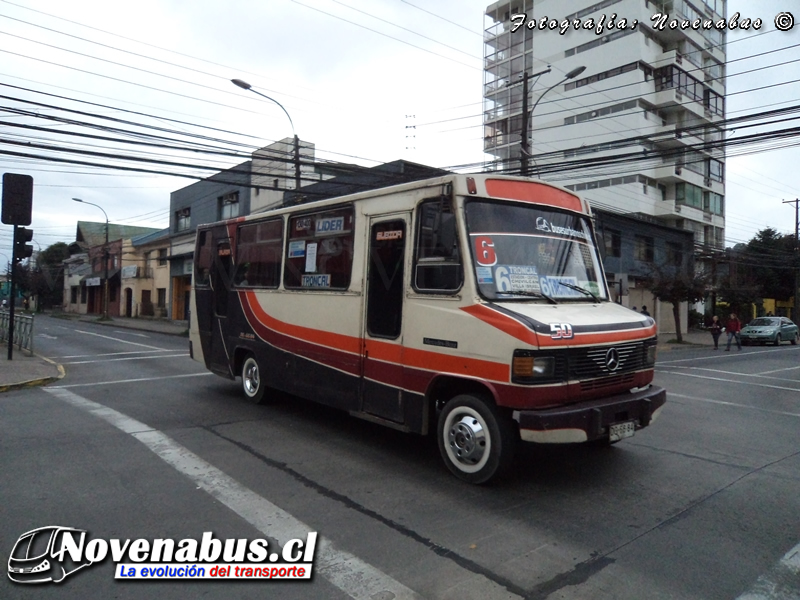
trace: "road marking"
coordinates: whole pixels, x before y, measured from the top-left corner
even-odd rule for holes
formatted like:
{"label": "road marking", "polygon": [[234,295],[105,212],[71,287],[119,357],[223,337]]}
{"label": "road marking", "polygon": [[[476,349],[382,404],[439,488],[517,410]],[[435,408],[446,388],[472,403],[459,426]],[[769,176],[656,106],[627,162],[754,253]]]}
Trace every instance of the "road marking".
{"label": "road marking", "polygon": [[59,357],[55,357],[53,358],[67,359],[82,358],[86,358],[108,356],[124,355],[135,354],[141,354],[159,352],[172,352],[176,350],[161,349],[159,350],[151,350],[133,351],[119,352],[109,353],[93,354],[75,355],[71,355]]}
{"label": "road marking", "polygon": [[111,381],[84,383],[74,384],[70,384],[59,386],[53,386],[47,389],[62,389],[78,387],[90,387],[102,385],[110,385],[162,380],[179,378],[198,377],[211,375],[214,373],[206,372],[201,373],[187,374],[157,377],[128,379]]}
{"label": "road marking", "polygon": [[83,330],[79,330],[75,329],[74,331],[76,332],[99,337],[116,341],[127,344],[143,347],[156,350],[163,350],[162,348],[134,342],[126,340],[104,335],[91,332]]}
{"label": "road marking", "polygon": [[64,365],[72,365],[87,364],[104,363],[122,361],[153,359],[160,359],[178,357],[188,357],[189,353],[180,353],[182,354],[165,355],[161,354],[156,356],[142,356],[118,358],[101,360],[90,360],[66,362],[62,363]]}
{"label": "road marking", "polygon": [[784,371],[800,369],[800,366],[793,366],[795,367],[790,367],[761,372],[761,375],[765,375]]}
{"label": "road marking", "polygon": [[784,416],[800,417],[800,413],[796,413],[785,411],[781,411],[763,408],[762,407],[746,405],[732,402],[685,395],[669,392],[669,398],[680,398],[715,404],[740,408]]}
{"label": "road marking", "polygon": [[39,333],[38,335],[37,333],[37,337],[40,337],[48,339],[58,339],[57,336],[53,336],[48,334],[43,333]]}
{"label": "road marking", "polygon": [[800,392],[800,389],[768,384],[745,381],[734,381],[727,379],[702,375],[686,373],[685,371],[673,371],[659,370],[659,373],[671,374],[683,376],[719,381],[739,385],[747,385],[789,391]]}
{"label": "road marking", "polygon": [[151,337],[145,334],[135,333],[129,331],[113,330],[113,332],[125,335],[130,335],[148,338]]}
{"label": "road marking", "polygon": [[[120,412],[63,389],[42,388],[59,399],[102,419],[138,440],[168,464],[265,535],[274,538],[282,545],[292,539],[305,538],[307,533],[314,530],[290,514],[254,492],[159,431]],[[337,548],[329,539],[320,536],[314,571],[353,598],[422,599],[415,592],[368,563],[348,552]]]}
{"label": "road marking", "polygon": [[736,600],[797,600],[800,596],[800,547],[800,543],[788,552],[784,556],[770,571],[760,577],[749,591],[739,596]]}
{"label": "road marking", "polygon": [[716,354],[712,356],[699,357],[683,359],[667,360],[659,360],[656,365],[686,362],[693,362],[705,360],[723,359],[747,357],[752,357],[753,355],[777,352],[784,352],[796,350],[800,350],[800,346],[794,346],[787,348],[785,347],[768,350],[764,350],[741,352],[725,354]]}
{"label": "road marking", "polygon": [[773,373],[800,368],[800,367],[792,367],[763,372],[758,374],[744,373],[737,371],[727,371],[718,369],[697,367],[673,366],[669,368],[688,369],[702,371],[708,371],[720,374],[745,377],[753,377],[764,378],[772,380],[781,381],[800,383],[800,380],[778,377],[770,377],[764,373]]}

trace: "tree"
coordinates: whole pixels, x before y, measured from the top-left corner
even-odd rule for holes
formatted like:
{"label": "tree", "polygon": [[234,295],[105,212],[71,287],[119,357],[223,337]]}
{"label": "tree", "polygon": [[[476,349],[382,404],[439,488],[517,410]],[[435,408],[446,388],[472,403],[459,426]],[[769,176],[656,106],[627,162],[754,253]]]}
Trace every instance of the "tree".
{"label": "tree", "polygon": [[709,276],[704,273],[696,273],[691,265],[683,268],[670,265],[660,265],[652,264],[650,277],[645,281],[644,287],[650,290],[657,299],[672,305],[677,341],[683,343],[680,319],[680,303],[685,302],[696,302],[704,299]]}
{"label": "tree", "polygon": [[63,261],[69,257],[68,245],[63,242],[57,242],[39,253],[34,261],[28,261],[29,291],[37,296],[39,308],[49,308],[62,305],[63,301],[64,272]]}
{"label": "tree", "polygon": [[783,235],[773,228],[768,227],[757,232],[755,236],[748,242],[742,254],[743,261],[751,267],[750,271],[753,282],[758,288],[762,298],[774,298],[780,300],[787,300],[794,295],[795,260],[794,243],[794,235]]}

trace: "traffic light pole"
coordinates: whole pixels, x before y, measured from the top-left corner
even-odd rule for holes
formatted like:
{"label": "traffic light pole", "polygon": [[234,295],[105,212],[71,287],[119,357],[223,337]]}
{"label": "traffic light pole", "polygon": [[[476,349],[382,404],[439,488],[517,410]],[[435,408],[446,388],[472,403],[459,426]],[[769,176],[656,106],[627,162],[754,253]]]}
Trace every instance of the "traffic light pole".
{"label": "traffic light pole", "polygon": [[[12,251],[11,274],[11,279],[9,305],[8,347],[7,360],[13,360],[14,321],[15,313],[16,278],[17,252],[17,244],[14,242]],[[13,239],[17,240],[17,233],[18,225],[13,225]]]}

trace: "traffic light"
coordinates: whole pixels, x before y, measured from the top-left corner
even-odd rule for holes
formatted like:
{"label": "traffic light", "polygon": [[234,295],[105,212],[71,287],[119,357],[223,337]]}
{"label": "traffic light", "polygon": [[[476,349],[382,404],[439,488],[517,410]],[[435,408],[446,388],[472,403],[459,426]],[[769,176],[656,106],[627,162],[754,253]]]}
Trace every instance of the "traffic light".
{"label": "traffic light", "polygon": [[32,245],[27,244],[33,239],[33,230],[23,227],[15,227],[14,238],[14,248],[13,253],[15,261],[19,262],[32,256],[33,250]]}
{"label": "traffic light", "polygon": [[3,185],[2,194],[2,223],[12,225],[31,225],[33,185],[33,177],[26,175],[4,173],[2,181]]}

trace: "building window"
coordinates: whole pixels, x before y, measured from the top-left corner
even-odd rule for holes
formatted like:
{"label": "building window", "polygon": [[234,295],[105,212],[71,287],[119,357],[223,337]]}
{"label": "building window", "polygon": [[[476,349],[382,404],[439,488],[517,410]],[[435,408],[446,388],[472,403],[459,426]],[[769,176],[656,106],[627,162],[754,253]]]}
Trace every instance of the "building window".
{"label": "building window", "polygon": [[621,257],[621,232],[613,229],[604,229],[603,233],[605,249],[605,257]]}
{"label": "building window", "polygon": [[70,304],[77,304],[78,302],[78,294],[79,286],[71,286],[70,291]]}
{"label": "building window", "polygon": [[635,260],[651,263],[654,261],[654,243],[652,237],[647,236],[635,235],[634,256]]}
{"label": "building window", "polygon": [[674,242],[666,242],[667,264],[671,266],[681,266],[683,261],[683,253],[681,244]]}
{"label": "building window", "polygon": [[166,288],[157,288],[157,308],[166,308]]}
{"label": "building window", "polygon": [[161,266],[166,266],[167,264],[167,250],[166,248],[162,248],[158,250],[158,265]]}
{"label": "building window", "polygon": [[701,187],[686,183],[677,183],[675,196],[677,205],[684,205],[703,210],[703,191]]}
{"label": "building window", "polygon": [[150,277],[150,271],[151,251],[150,253],[149,251],[144,253],[144,277]]}
{"label": "building window", "polygon": [[81,286],[80,299],[80,303],[82,304],[86,304],[87,300],[87,290],[86,286]]}
{"label": "building window", "polygon": [[187,231],[190,227],[190,215],[191,211],[190,207],[186,207],[186,208],[176,211],[175,215],[176,221],[176,231]]}
{"label": "building window", "polygon": [[722,182],[724,178],[724,163],[715,159],[707,159],[707,176],[714,181]]}
{"label": "building window", "polygon": [[724,213],[724,199],[721,195],[711,192],[704,192],[704,201],[703,208],[705,212],[708,212],[713,214],[722,216]]}
{"label": "building window", "polygon": [[224,195],[218,199],[219,203],[219,214],[221,220],[225,220],[240,216],[239,215],[239,191]]}

